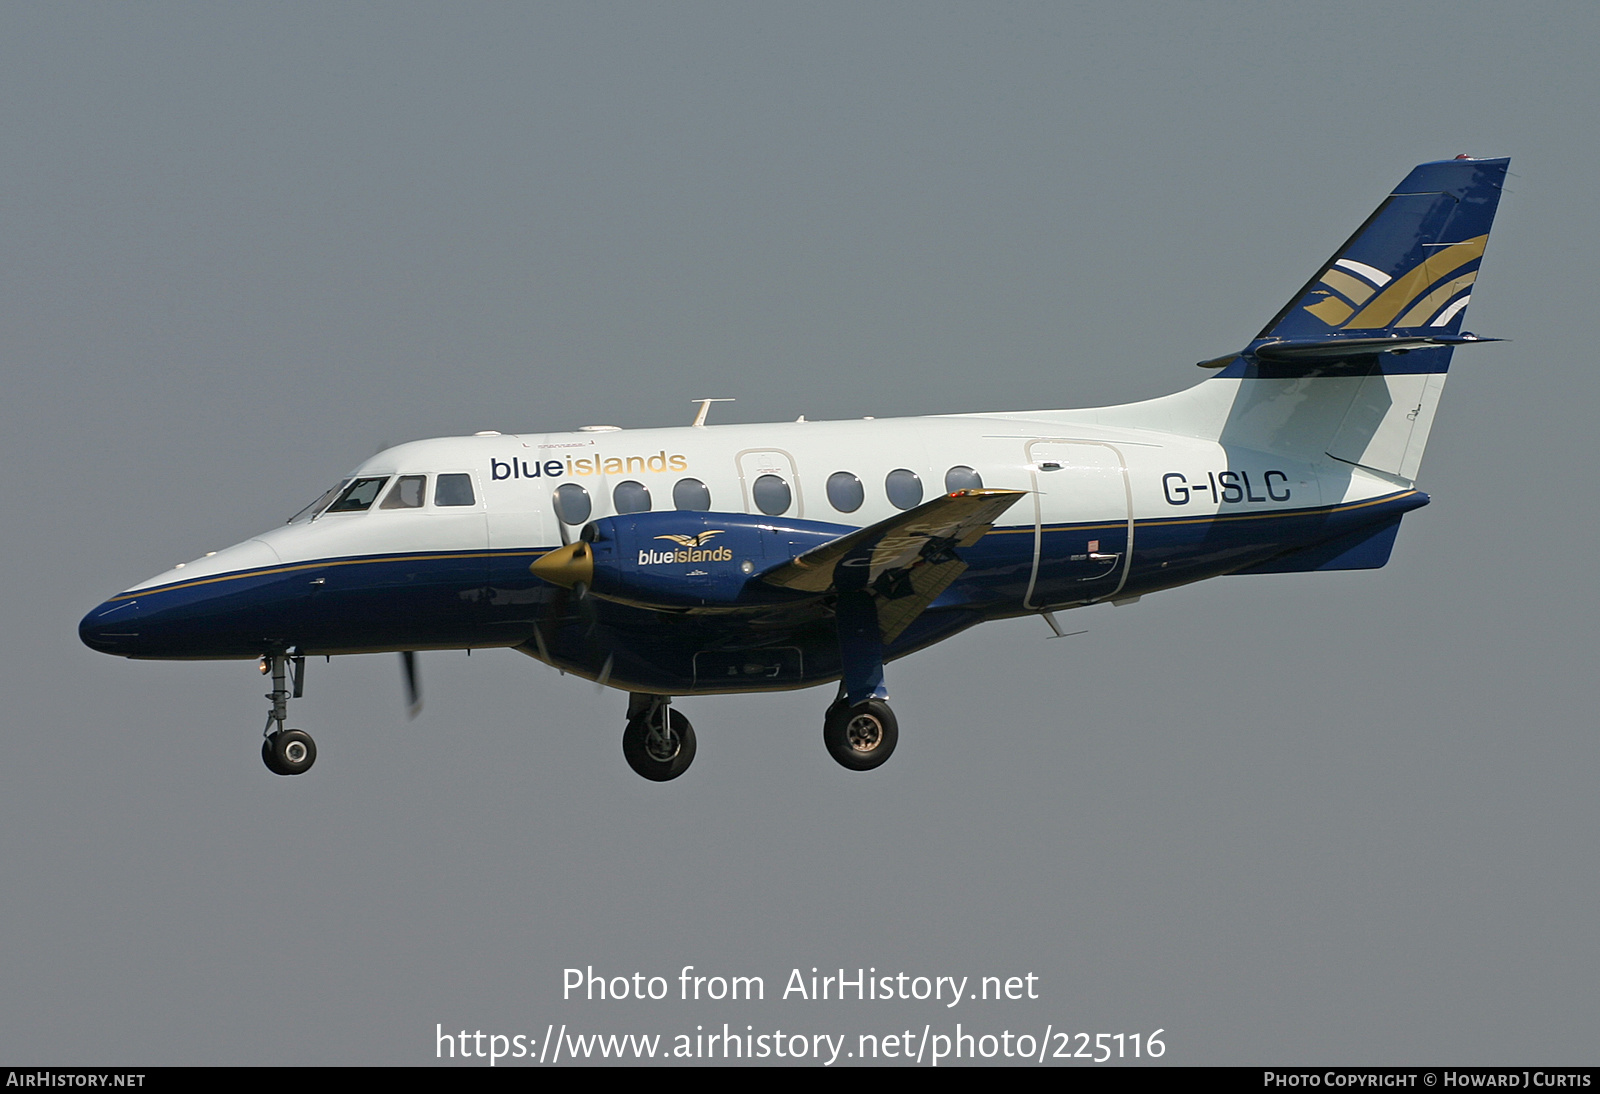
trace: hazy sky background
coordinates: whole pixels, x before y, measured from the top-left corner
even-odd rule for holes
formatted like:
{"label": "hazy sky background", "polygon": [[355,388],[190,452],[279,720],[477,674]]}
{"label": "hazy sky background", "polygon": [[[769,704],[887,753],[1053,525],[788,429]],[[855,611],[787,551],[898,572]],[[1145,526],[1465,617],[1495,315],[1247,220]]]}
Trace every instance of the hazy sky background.
{"label": "hazy sky background", "polygon": [[[1600,9],[1588,3],[1452,3],[269,5],[0,4],[0,269],[4,758],[0,778],[0,1064],[422,1064],[435,1059],[434,1027],[542,1036],[548,1022],[577,1032],[862,1031],[1163,1033],[1172,1063],[1595,1064],[1600,975],[1597,761],[1594,299]],[[688,424],[692,397],[737,396],[715,418],[751,422],[1092,405],[1152,397],[1199,381],[1193,362],[1241,347],[1415,162],[1463,153],[1512,156],[1512,178],[1465,325],[1510,342],[1459,352],[1419,481],[1435,504],[1408,517],[1384,571],[1228,578],[1066,618],[1088,635],[1051,643],[1038,618],[987,625],[889,668],[903,738],[891,764],[863,777],[827,758],[819,725],[832,691],[683,700],[700,736],[696,766],[675,784],[645,783],[621,759],[624,699],[509,652],[422,655],[428,709],[408,724],[393,656],[315,662],[293,716],[321,747],[310,775],[276,779],[258,760],[265,685],[250,663],[138,663],[90,653],[75,636],[82,613],[137,580],[281,522],[378,447],[428,435]],[[1039,1000],[999,1005],[778,1001],[790,969],[1038,976]],[[563,1003],[563,968],[674,976],[681,967],[767,978],[762,1004]]]}

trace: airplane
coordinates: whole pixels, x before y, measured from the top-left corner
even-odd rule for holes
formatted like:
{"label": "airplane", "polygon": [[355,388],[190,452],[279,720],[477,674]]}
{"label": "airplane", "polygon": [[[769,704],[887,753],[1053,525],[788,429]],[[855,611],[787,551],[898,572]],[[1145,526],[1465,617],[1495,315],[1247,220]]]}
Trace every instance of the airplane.
{"label": "airplane", "polygon": [[688,427],[521,434],[484,433],[401,444],[371,457],[283,525],[140,582],[89,611],[78,631],[90,649],[134,659],[255,659],[273,682],[261,758],[273,774],[304,774],[318,755],[311,736],[288,725],[288,700],[302,696],[306,657],[398,651],[413,711],[419,702],[416,651],[505,648],[628,695],[623,756],[637,774],[661,783],[682,776],[696,755],[696,733],[674,698],[838,686],[823,718],[825,749],[847,770],[874,770],[894,753],[900,732],[887,693],[885,665],[989,620],[1039,614],[1059,636],[1057,612],[1099,602],[1126,603],[1160,590],[1225,575],[1370,569],[1386,565],[1403,516],[1430,501],[1414,484],[1455,347],[1487,341],[1461,328],[1510,161],[1461,157],[1418,165],[1242,350],[1198,363],[1212,374],[1186,390],[1153,400],[1100,408],[766,424],[708,425],[709,399]]}

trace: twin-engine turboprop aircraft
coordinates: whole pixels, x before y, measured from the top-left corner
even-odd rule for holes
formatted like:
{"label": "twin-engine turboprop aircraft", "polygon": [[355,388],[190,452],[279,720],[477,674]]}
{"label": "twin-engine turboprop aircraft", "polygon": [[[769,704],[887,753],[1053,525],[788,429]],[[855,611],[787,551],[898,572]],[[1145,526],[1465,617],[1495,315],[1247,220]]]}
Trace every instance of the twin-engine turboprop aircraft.
{"label": "twin-engine turboprop aircraft", "polygon": [[623,752],[636,772],[659,782],[680,776],[695,756],[695,734],[672,697],[839,685],[824,718],[824,744],[845,768],[871,770],[893,753],[899,729],[887,701],[884,665],[986,620],[1037,613],[1058,629],[1054,611],[1107,600],[1118,602],[1217,575],[1376,568],[1387,562],[1402,516],[1429,500],[1413,487],[1454,346],[1482,340],[1460,330],[1509,161],[1461,158],[1419,165],[1241,352],[1201,363],[1216,373],[1191,389],[1147,402],[1099,409],[972,414],[907,419],[706,426],[706,405],[691,427],[447,438],[405,444],[376,454],[285,525],[142,582],[88,612],[79,634],[92,649],[139,659],[257,659],[274,680],[262,757],[276,774],[302,774],[316,759],[311,737],[286,725],[288,698],[300,696],[306,656],[400,651],[415,700],[415,650],[506,648],[630,694]]}

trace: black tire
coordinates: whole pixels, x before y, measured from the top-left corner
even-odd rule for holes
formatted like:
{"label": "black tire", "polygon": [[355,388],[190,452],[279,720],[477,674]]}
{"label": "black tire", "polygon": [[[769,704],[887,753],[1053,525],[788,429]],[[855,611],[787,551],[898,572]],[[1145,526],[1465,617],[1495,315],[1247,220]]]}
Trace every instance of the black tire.
{"label": "black tire", "polygon": [[270,772],[277,775],[285,775],[288,773],[281,769],[277,761],[274,749],[275,733],[264,738],[261,751],[262,761]]}
{"label": "black tire", "polygon": [[262,758],[269,770],[275,774],[287,776],[302,774],[312,767],[316,759],[317,751],[315,743],[309,734],[297,729],[292,729],[269,735],[263,743]]}
{"label": "black tire", "polygon": [[676,710],[668,708],[669,755],[661,755],[649,748],[649,725],[647,716],[641,716],[629,721],[623,734],[623,753],[630,767],[639,775],[652,781],[663,782],[677,778],[689,768],[696,754],[696,740],[693,728],[688,719]]}
{"label": "black tire", "polygon": [[878,699],[869,699],[853,707],[837,702],[826,712],[824,726],[824,743],[833,759],[849,770],[864,771],[875,769],[891,758],[898,741],[898,722],[887,703]]}

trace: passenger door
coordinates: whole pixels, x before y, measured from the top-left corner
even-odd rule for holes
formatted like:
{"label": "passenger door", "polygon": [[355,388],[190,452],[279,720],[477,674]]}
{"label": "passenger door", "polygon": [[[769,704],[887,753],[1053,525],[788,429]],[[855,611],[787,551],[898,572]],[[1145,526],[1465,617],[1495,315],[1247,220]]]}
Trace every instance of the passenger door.
{"label": "passenger door", "polygon": [[1041,609],[1089,602],[1113,597],[1125,585],[1130,568],[1134,534],[1130,486],[1124,460],[1118,448],[1103,442],[1041,439],[1028,442],[1026,450],[1034,492],[1035,526],[1032,573],[1024,603],[1027,608]]}

